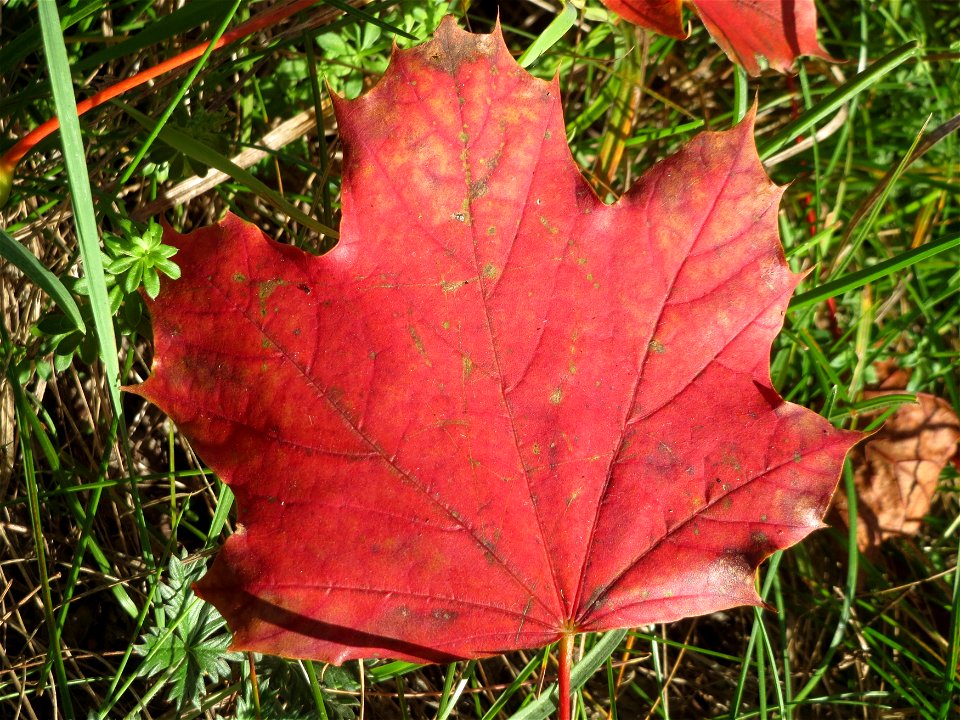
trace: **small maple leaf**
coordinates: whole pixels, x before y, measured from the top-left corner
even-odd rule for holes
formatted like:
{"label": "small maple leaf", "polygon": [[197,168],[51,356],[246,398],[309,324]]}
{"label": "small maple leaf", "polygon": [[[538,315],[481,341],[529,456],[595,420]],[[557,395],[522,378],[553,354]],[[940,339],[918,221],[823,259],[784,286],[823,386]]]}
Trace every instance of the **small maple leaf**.
{"label": "small maple leaf", "polygon": [[381,656],[424,661],[477,657],[554,642],[571,634],[671,620],[758,601],[755,571],[762,559],[819,528],[847,449],[860,438],[779,397],[769,382],[769,351],[798,278],[788,270],[776,232],[780,189],[764,174],[753,143],[752,115],[731,132],[705,133],[648,172],[617,204],[605,206],[582,178],[566,144],[558,83],[535,80],[515,63],[499,34],[469,35],[448,18],[428,44],[394,54],[388,72],[365,97],[334,102],[343,143],[343,216],[339,246],[322,258],[270,241],[259,229],[230,214],[221,224],[181,236],[169,230],[164,241],[179,248],[183,276],[150,303],[156,337],[153,375],[133,390],[162,407],[237,495],[239,526],[197,589],[224,614],[235,634],[234,648],[332,661]]}
{"label": "small maple leaf", "polygon": [[[790,72],[797,58],[803,54],[833,60],[817,41],[817,16],[814,0],[689,0],[711,35],[732,61],[742,66],[752,75],[759,75],[761,69],[756,57],[763,56],[772,68],[784,73]],[[679,39],[687,38],[681,15],[682,0],[600,0],[609,8],[630,22]]]}

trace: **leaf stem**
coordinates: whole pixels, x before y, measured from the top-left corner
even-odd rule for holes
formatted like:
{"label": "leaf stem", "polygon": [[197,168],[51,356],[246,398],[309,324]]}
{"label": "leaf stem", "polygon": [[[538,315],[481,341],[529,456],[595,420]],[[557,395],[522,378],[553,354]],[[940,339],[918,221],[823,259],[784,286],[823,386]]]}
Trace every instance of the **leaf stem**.
{"label": "leaf stem", "polygon": [[[579,688],[583,686],[603,663],[616,651],[620,644],[627,635],[627,629],[618,629],[605,632],[596,636],[596,640],[591,648],[570,672],[570,682],[572,688]],[[542,692],[538,699],[526,705],[511,716],[511,720],[545,720],[559,703],[557,697],[558,693],[554,685]]]}
{"label": "leaf stem", "polygon": [[558,720],[571,720],[571,695],[570,678],[572,662],[574,633],[564,634],[559,643],[559,664],[558,675],[559,697]]}
{"label": "leaf stem", "polygon": [[[121,81],[77,103],[78,116],[111,100],[153,79],[178,68],[200,57],[211,46],[211,42],[205,42]],[[318,0],[295,0],[291,2],[278,5],[258,15],[231,31],[223,34],[213,45],[213,51],[273,25],[314,4]],[[60,125],[58,117],[54,116],[31,131],[5,152],[0,161],[0,190],[2,190],[3,180],[36,145],[58,129]]]}
{"label": "leaf stem", "polygon": [[251,693],[253,701],[256,720],[261,720],[262,717],[261,712],[260,697],[255,660],[255,656],[253,652],[247,652],[247,656],[249,668],[249,679],[251,687]]}

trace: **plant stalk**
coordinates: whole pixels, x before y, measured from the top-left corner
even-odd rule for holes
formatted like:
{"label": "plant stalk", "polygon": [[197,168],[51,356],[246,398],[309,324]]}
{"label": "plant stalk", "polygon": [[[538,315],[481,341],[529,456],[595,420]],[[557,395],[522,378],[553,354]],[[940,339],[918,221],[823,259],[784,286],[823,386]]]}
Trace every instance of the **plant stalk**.
{"label": "plant stalk", "polygon": [[558,713],[558,720],[571,720],[571,672],[574,634],[568,633],[563,636],[559,643],[558,690],[559,694]]}

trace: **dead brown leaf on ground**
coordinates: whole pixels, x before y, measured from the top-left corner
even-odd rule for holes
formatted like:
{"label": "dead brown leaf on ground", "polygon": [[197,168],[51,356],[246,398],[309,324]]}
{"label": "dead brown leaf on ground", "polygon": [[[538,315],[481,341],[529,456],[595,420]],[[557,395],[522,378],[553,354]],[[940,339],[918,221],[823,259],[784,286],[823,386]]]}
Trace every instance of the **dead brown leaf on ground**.
{"label": "dead brown leaf on ground", "polygon": [[[862,552],[876,551],[883,542],[889,538],[912,536],[917,534],[936,494],[940,472],[957,452],[957,444],[960,439],[960,421],[955,411],[945,399],[919,392],[916,403],[900,406],[872,438],[855,449],[851,455],[855,470],[855,484],[857,492],[858,546]],[[842,487],[835,498],[834,504],[842,520],[846,523],[848,506]],[[875,397],[890,393],[886,391],[865,393],[865,397]],[[884,382],[884,388],[890,388],[890,382]]]}

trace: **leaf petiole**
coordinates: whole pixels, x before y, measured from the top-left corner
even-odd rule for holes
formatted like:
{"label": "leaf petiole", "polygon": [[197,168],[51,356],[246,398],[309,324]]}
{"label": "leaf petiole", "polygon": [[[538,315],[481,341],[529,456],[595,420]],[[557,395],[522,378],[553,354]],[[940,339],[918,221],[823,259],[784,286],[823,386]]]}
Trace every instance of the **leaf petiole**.
{"label": "leaf petiole", "polygon": [[571,693],[570,680],[572,660],[574,634],[568,633],[563,636],[559,643],[559,667],[558,674],[559,696],[559,709],[558,716],[559,720],[571,720]]}

